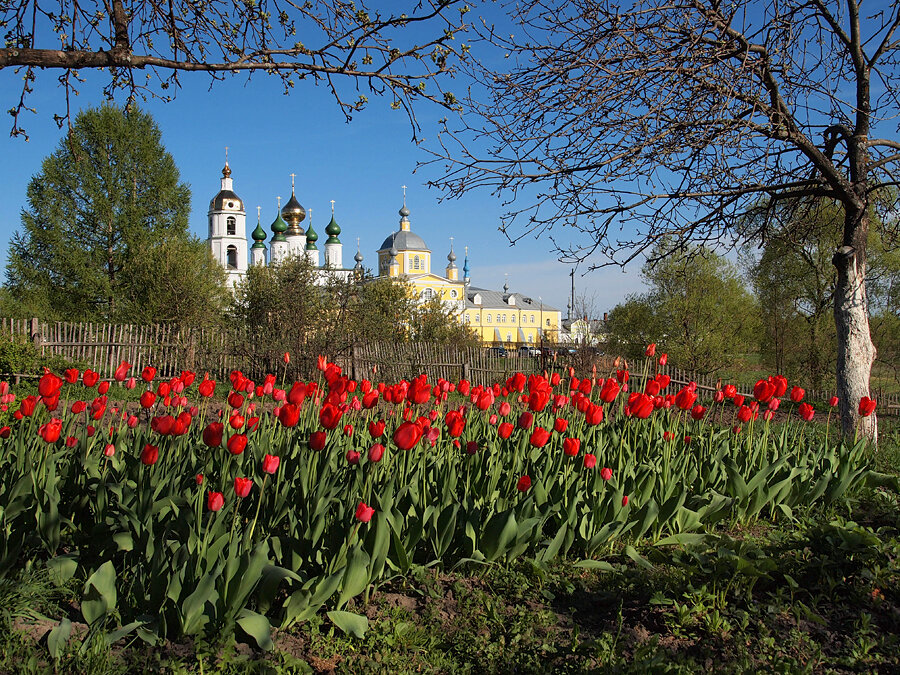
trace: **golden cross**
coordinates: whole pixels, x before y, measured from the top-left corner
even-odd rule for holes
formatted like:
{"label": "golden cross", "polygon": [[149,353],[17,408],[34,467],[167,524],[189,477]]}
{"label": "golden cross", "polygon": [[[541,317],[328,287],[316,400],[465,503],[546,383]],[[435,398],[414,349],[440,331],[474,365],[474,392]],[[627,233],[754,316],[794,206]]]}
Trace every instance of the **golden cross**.
{"label": "golden cross", "polygon": [[332,212],[332,216],[334,213],[334,208],[335,200],[331,199],[333,200],[330,200]]}
{"label": "golden cross", "polygon": [[292,173],[289,175],[291,176],[292,184],[292,194],[294,190],[294,183],[295,175],[296,174]]}

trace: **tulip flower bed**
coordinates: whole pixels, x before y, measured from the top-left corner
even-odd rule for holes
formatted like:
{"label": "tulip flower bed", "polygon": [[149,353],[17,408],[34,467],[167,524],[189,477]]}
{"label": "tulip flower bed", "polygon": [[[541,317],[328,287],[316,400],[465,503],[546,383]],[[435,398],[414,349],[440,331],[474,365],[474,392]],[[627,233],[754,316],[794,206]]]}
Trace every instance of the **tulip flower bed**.
{"label": "tulip flower bed", "polygon": [[[397,383],[354,382],[321,358],[319,380],[281,386],[274,374],[257,384],[235,371],[227,384],[187,373],[160,383],[151,367],[140,374],[140,409],[119,410],[106,398],[128,383],[128,364],[122,365],[112,386],[87,373],[44,374],[37,395],[17,401],[4,384],[0,391],[10,419],[0,430],[0,576],[28,564],[42,568],[59,584],[78,584],[80,612],[91,633],[114,641],[131,633],[153,644],[164,638],[229,634],[236,629],[268,648],[272,624],[286,628],[326,612],[329,620],[351,636],[365,633],[366,617],[349,609],[378,582],[420,566],[507,561],[526,555],[540,565],[559,557],[576,558],[583,567],[602,565],[593,559],[617,547],[634,556],[633,542],[687,543],[718,522],[790,516],[794,507],[842,500],[868,477],[866,444],[807,439],[807,424],[816,414],[795,388],[781,410],[794,405],[789,424],[769,423],[788,387],[782,377],[759,381],[752,400],[725,386],[711,401],[701,401],[691,384],[673,392],[667,377],[623,370],[582,382],[569,373],[519,374],[490,387],[417,378]],[[49,634],[48,647],[57,654],[69,637],[71,624],[66,618]],[[712,414],[730,419],[727,426],[709,423]]]}

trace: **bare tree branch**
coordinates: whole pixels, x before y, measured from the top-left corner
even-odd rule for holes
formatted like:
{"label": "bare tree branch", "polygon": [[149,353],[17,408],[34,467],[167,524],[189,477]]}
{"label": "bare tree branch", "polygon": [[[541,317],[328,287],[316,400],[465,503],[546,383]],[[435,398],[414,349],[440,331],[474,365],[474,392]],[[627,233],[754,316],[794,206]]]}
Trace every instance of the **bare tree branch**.
{"label": "bare tree branch", "polygon": [[[25,134],[19,123],[36,69],[61,69],[71,74],[84,69],[107,69],[111,77],[104,93],[111,97],[122,89],[130,101],[142,97],[171,98],[180,85],[179,72],[207,72],[214,80],[239,72],[261,72],[281,78],[286,93],[302,78],[325,82],[347,119],[368,103],[364,94],[351,101],[342,92],[342,81],[363,83],[372,95],[390,94],[392,106],[407,111],[415,137],[418,127],[411,103],[425,99],[453,111],[457,106],[454,94],[444,90],[442,80],[455,74],[453,60],[465,48],[456,44],[455,37],[468,28],[464,20],[468,7],[460,0],[420,0],[407,15],[370,12],[363,3],[342,0],[321,0],[315,3],[290,0],[259,0],[244,2],[213,0],[198,4],[190,0],[88,0],[60,0],[52,6],[44,0],[28,0],[18,3],[0,3],[0,27],[6,31],[0,53],[0,68],[26,68],[26,78],[19,105],[9,111],[13,118],[13,135]],[[67,97],[76,82],[69,76],[60,77]],[[135,78],[135,71],[148,70],[152,76],[146,80]],[[60,125],[68,119],[68,111],[55,117]],[[46,43],[55,37],[58,47]]]}

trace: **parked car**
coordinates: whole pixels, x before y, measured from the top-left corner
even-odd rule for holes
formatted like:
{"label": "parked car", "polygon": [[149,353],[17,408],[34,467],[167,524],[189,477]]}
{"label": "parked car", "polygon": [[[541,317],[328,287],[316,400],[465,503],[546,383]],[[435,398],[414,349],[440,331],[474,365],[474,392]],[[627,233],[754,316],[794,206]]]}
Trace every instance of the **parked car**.
{"label": "parked car", "polygon": [[540,355],[540,350],[536,348],[528,346],[521,346],[517,349],[519,356],[535,357]]}
{"label": "parked car", "polygon": [[509,355],[505,347],[499,346],[487,347],[486,354],[491,357],[505,358]]}

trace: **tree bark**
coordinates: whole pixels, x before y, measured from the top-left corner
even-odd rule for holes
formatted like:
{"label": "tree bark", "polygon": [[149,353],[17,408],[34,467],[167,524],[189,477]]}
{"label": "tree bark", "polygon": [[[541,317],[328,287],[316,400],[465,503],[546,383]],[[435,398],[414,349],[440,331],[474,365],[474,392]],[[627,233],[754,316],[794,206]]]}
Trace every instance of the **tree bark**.
{"label": "tree bark", "polygon": [[865,208],[860,209],[845,204],[845,233],[852,233],[851,242],[845,236],[845,245],[837,250],[832,261],[837,271],[837,278],[834,301],[834,315],[837,334],[837,394],[840,401],[840,413],[843,436],[849,438],[857,433],[877,443],[877,420],[875,414],[861,419],[858,414],[858,404],[861,398],[869,395],[870,373],[877,352],[871,338],[865,281],[866,269],[866,252],[865,245],[868,229],[868,215]]}

